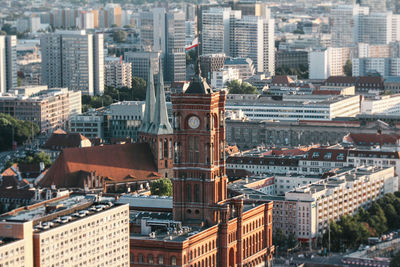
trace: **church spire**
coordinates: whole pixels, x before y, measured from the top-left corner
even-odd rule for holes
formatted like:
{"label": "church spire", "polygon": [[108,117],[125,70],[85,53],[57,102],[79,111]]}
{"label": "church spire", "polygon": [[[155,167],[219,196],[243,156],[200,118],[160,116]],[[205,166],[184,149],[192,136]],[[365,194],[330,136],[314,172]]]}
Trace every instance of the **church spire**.
{"label": "church spire", "polygon": [[162,66],[161,57],[159,60],[159,68],[158,81],[156,99],[156,103],[153,122],[152,126],[150,128],[149,132],[155,134],[172,134],[173,131],[168,119],[168,115],[165,96],[164,84]]}
{"label": "church spire", "polygon": [[139,129],[139,132],[148,132],[151,125],[152,125],[156,101],[155,96],[154,82],[153,67],[151,60],[150,60],[148,76],[147,87],[146,97],[145,108],[144,116],[142,122],[142,123]]}

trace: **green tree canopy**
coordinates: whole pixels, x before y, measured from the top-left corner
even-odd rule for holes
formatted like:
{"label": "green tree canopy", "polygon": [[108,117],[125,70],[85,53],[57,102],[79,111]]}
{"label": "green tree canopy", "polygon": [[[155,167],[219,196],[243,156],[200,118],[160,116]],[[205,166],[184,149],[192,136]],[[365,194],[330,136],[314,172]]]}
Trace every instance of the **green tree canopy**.
{"label": "green tree canopy", "polygon": [[343,72],[344,72],[346,76],[352,76],[352,61],[349,59],[348,59],[343,67]]}
{"label": "green tree canopy", "polygon": [[234,80],[232,81],[228,81],[226,84],[228,91],[229,94],[257,94],[259,93],[256,87],[249,84],[249,83],[244,82],[240,83],[238,80]]}
{"label": "green tree canopy", "polygon": [[172,196],[173,191],[172,184],[171,180],[167,178],[163,178],[163,179],[156,180],[152,182],[151,182],[150,186],[152,195],[167,196]]}
{"label": "green tree canopy", "polygon": [[121,43],[126,42],[127,38],[127,33],[125,31],[121,30],[118,30],[113,32],[113,38],[114,42]]}
{"label": "green tree canopy", "polygon": [[31,139],[40,132],[39,127],[36,123],[31,122],[19,120],[8,114],[0,113],[0,151],[7,150],[12,148],[12,140],[16,141],[19,146],[29,139]]}

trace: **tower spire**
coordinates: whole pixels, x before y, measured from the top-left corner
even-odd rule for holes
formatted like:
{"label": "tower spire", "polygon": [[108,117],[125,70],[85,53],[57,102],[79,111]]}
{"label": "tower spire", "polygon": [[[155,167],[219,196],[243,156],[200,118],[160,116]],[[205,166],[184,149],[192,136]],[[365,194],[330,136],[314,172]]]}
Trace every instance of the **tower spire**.
{"label": "tower spire", "polygon": [[172,134],[173,131],[168,119],[168,115],[165,96],[164,84],[162,67],[161,56],[159,62],[159,68],[158,81],[156,97],[156,103],[153,121],[152,125],[149,131],[154,134]]}
{"label": "tower spire", "polygon": [[156,102],[155,95],[154,83],[153,66],[151,61],[150,59],[149,68],[147,86],[144,116],[142,122],[142,123],[139,129],[139,132],[144,132],[144,133],[149,131],[149,129],[153,122],[155,106]]}

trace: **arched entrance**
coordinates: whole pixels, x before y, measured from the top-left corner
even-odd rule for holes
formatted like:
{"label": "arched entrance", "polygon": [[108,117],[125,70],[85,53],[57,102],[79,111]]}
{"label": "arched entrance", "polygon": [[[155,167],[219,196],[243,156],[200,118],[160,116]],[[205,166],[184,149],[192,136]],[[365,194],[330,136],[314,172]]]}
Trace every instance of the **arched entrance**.
{"label": "arched entrance", "polygon": [[229,267],[235,267],[235,255],[234,248],[230,248],[229,253]]}

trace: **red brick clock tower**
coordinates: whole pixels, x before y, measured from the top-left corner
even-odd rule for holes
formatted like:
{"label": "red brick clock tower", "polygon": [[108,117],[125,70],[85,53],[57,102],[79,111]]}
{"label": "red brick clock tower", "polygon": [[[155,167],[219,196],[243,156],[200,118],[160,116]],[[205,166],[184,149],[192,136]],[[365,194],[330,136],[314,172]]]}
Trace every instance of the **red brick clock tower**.
{"label": "red brick clock tower", "polygon": [[226,92],[213,92],[199,73],[192,78],[190,86],[185,93],[172,95],[171,100],[173,107],[173,128],[175,137],[174,146],[173,211],[174,220],[182,221],[186,224],[201,224],[214,225],[220,221],[220,207],[227,197],[227,179],[225,171],[225,157],[224,153],[225,137],[224,117]]}

